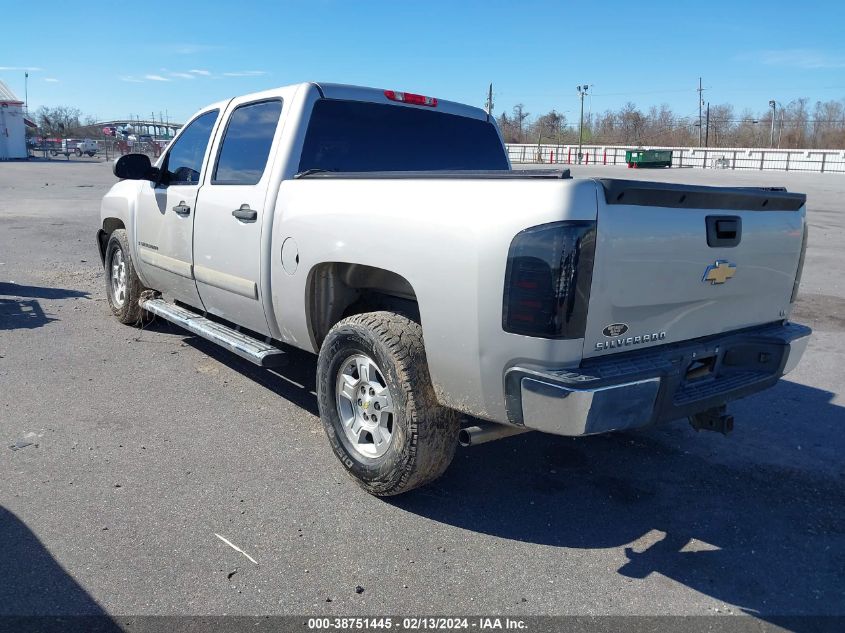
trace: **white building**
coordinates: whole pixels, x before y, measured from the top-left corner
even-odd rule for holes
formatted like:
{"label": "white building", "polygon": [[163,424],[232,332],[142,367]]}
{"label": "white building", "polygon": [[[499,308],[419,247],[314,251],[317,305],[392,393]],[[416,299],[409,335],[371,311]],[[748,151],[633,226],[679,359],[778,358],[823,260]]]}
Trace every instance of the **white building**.
{"label": "white building", "polygon": [[0,81],[0,160],[17,159],[27,159],[27,153],[25,129],[27,123],[24,116],[23,103],[12,92],[4,82]]}

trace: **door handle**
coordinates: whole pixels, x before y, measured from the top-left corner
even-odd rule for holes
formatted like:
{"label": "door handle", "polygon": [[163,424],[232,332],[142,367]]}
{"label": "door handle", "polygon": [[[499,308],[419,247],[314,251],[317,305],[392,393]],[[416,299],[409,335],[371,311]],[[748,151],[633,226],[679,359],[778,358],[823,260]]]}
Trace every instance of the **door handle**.
{"label": "door handle", "polygon": [[185,216],[189,215],[191,210],[189,205],[182,201],[178,205],[173,206],[173,210],[177,215]]}
{"label": "door handle", "polygon": [[232,215],[239,220],[248,221],[255,221],[257,218],[257,211],[250,209],[249,204],[243,204],[240,208],[232,211]]}

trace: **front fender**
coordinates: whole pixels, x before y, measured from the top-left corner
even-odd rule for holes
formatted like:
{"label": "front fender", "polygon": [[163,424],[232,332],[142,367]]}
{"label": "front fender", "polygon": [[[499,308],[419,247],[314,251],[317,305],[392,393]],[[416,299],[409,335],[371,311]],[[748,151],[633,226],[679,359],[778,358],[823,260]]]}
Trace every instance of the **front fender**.
{"label": "front fender", "polygon": [[[137,245],[135,238],[135,227],[137,202],[140,189],[140,181],[122,180],[115,184],[106,194],[101,202],[100,219],[100,227],[97,233],[98,239],[98,246],[102,260],[104,261],[105,249],[108,241],[108,237],[117,227],[126,229],[130,251],[130,255],[134,261],[138,261]],[[136,266],[136,270],[145,284],[140,267]]]}

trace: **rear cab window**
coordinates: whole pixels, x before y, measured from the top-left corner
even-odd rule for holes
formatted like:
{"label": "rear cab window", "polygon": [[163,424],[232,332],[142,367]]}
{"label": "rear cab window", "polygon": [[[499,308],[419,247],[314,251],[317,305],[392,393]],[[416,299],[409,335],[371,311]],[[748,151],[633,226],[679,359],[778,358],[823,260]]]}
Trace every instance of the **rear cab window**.
{"label": "rear cab window", "polygon": [[302,172],[310,169],[343,172],[460,170],[505,170],[509,168],[504,148],[494,124],[487,121],[414,107],[346,100],[322,99],[315,102],[308,126],[298,171]]}

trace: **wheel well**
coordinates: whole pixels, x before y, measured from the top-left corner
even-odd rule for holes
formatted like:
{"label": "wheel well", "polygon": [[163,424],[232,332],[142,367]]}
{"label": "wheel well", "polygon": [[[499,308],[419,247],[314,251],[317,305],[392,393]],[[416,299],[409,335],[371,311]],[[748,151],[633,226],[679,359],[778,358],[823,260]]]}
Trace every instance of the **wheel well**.
{"label": "wheel well", "polygon": [[410,283],[402,276],[392,271],[364,265],[339,262],[325,262],[311,270],[308,294],[308,315],[309,327],[315,344],[319,348],[329,331],[338,321],[355,314],[380,310],[388,310],[401,313],[418,322],[420,318],[416,295]]}
{"label": "wheel well", "polygon": [[101,261],[104,262],[106,245],[107,245],[109,237],[114,230],[119,229],[125,229],[125,225],[120,219],[114,218],[106,218],[103,222],[103,227],[98,233],[98,244]]}

